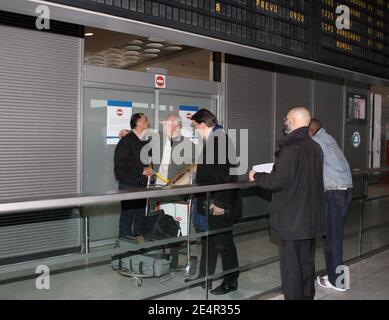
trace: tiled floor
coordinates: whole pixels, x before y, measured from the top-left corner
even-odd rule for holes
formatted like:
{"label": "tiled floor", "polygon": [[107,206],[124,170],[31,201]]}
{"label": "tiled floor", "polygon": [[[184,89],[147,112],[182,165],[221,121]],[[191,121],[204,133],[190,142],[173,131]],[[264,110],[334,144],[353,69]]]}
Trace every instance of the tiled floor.
{"label": "tiled floor", "polygon": [[[350,266],[350,289],[345,292],[340,292],[330,289],[322,288],[316,284],[316,293],[315,300],[389,300],[389,250],[386,250],[371,257],[363,260]],[[259,298],[261,299],[280,300],[284,299],[282,294],[273,294]]]}

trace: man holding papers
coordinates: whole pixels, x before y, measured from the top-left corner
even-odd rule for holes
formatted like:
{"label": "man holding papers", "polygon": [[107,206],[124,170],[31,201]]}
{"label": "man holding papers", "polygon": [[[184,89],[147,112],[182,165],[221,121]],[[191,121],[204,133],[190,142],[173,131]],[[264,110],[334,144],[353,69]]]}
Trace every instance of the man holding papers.
{"label": "man holding papers", "polygon": [[251,170],[249,177],[251,181],[256,181],[257,185],[273,192],[270,210],[270,223],[272,234],[279,239],[280,247],[280,263],[282,286],[285,299],[313,299],[315,294],[315,237],[324,235],[324,198],[323,175],[323,158],[322,151],[319,145],[311,139],[308,133],[308,126],[311,120],[310,113],[306,108],[297,107],[290,110],[285,120],[285,131],[287,135],[283,137],[277,142],[279,149],[276,153],[274,166],[270,173],[258,173]]}

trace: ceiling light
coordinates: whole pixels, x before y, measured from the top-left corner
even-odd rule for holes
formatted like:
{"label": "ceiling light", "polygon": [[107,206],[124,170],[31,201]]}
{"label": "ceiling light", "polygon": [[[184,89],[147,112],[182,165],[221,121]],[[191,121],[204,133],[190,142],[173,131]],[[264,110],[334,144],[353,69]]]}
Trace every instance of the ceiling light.
{"label": "ceiling light", "polygon": [[164,40],[158,38],[150,37],[147,39],[152,42],[164,42]]}
{"label": "ceiling light", "polygon": [[165,48],[166,50],[177,51],[181,50],[184,48],[180,46],[169,46]]}
{"label": "ceiling light", "polygon": [[132,40],[130,43],[130,44],[135,45],[139,45],[143,44],[143,41],[138,39],[134,39],[136,40]]}
{"label": "ceiling light", "polygon": [[147,53],[143,55],[144,57],[149,58],[156,58],[159,56],[157,54],[151,53]]}
{"label": "ceiling light", "polygon": [[128,45],[130,46],[125,46],[126,49],[131,51],[134,50],[139,50],[143,47],[132,45]]}
{"label": "ceiling light", "polygon": [[162,50],[154,48],[149,48],[151,49],[145,49],[144,51],[148,53],[158,53]]}
{"label": "ceiling light", "polygon": [[83,34],[86,36],[84,37],[89,37],[94,35],[94,33],[90,32]]}
{"label": "ceiling light", "polygon": [[155,48],[160,48],[164,46],[162,43],[158,43],[152,42],[150,44],[149,42],[146,46],[148,47]]}

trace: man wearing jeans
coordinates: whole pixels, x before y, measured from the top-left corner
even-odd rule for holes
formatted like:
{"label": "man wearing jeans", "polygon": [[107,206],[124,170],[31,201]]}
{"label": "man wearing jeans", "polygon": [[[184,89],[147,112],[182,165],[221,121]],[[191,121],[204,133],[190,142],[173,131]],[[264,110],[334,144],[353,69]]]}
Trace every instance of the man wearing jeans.
{"label": "man wearing jeans", "polygon": [[309,134],[321,147],[324,155],[323,174],[325,193],[325,206],[326,222],[325,245],[325,253],[326,265],[328,276],[317,278],[317,283],[322,287],[334,289],[338,291],[346,291],[345,284],[337,283],[337,277],[341,275],[341,270],[336,270],[338,266],[343,265],[343,230],[346,217],[352,197],[352,178],[349,165],[343,153],[334,138],[326,132],[317,119],[312,119],[309,128]]}

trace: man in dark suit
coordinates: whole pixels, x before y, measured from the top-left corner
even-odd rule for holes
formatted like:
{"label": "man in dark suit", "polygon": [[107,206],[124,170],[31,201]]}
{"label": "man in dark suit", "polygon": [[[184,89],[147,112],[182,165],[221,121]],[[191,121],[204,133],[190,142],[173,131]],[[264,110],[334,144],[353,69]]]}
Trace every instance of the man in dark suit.
{"label": "man in dark suit", "polygon": [[[206,256],[206,238],[202,242],[202,254],[200,262],[200,268],[199,277],[204,277],[206,274],[206,261],[208,260],[208,275],[214,274],[216,267],[218,254],[221,255],[223,271],[226,272],[239,267],[236,247],[233,240],[232,228],[234,215],[233,209],[233,202],[237,200],[233,191],[220,191],[211,194],[210,204],[204,195],[198,195],[195,200],[197,208],[194,213],[194,222],[196,231],[204,231],[204,224],[201,229],[197,223],[204,220],[196,220],[196,215],[199,217],[205,215],[207,206],[209,205],[208,230],[216,231],[219,229],[229,228],[231,230],[213,235],[208,236],[208,259]],[[212,185],[217,184],[228,183],[236,181],[237,177],[230,175],[230,169],[232,166],[228,158],[228,148],[233,148],[231,142],[218,124],[216,117],[209,111],[205,109],[200,109],[191,118],[192,124],[203,143],[203,148],[197,168],[196,177],[196,184]],[[234,272],[224,275],[222,284],[218,287],[211,290],[211,294],[218,295],[225,294],[238,289],[238,278],[239,272],[235,270]]]}
{"label": "man in dark suit", "polygon": [[[130,125],[132,130],[124,137],[120,140],[116,147],[114,157],[114,169],[115,175],[119,183],[119,190],[128,190],[134,187],[146,187],[147,183],[148,177],[153,175],[153,171],[141,158],[141,149],[149,142],[142,137],[149,127],[148,118],[142,113],[137,113],[132,115]],[[121,212],[119,224],[119,238],[126,237],[135,237],[139,243],[144,242],[142,230],[146,207],[146,199],[137,199],[139,200],[121,201]]]}
{"label": "man in dark suit", "polygon": [[276,159],[271,173],[257,173],[252,170],[249,174],[250,180],[256,182],[258,186],[273,192],[270,209],[270,223],[272,234],[280,240],[280,262],[282,286],[285,299],[313,300],[315,293],[315,238],[324,234],[325,229],[324,220],[323,154],[319,144],[312,140],[308,133],[308,126],[311,120],[310,113],[306,108],[297,107],[290,110],[285,120],[285,131],[286,135],[277,142],[279,149],[276,153]]}

